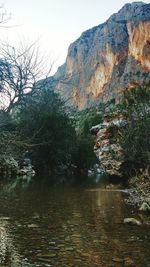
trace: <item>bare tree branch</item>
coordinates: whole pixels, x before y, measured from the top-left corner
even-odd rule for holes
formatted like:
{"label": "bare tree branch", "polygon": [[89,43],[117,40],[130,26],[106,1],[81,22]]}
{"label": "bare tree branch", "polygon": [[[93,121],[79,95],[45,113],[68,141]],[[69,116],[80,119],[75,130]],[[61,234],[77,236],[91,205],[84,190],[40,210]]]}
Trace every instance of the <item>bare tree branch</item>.
{"label": "bare tree branch", "polygon": [[[2,45],[0,52],[0,93],[1,103],[0,107],[8,113],[17,105],[28,95],[32,94],[36,91],[42,86],[43,88],[46,84],[49,72],[44,76],[43,70],[45,69],[43,57],[39,57],[39,50],[35,43],[27,47],[23,44],[20,45],[19,49],[15,48],[8,44]],[[40,82],[38,82],[44,77],[44,79]],[[52,67],[51,65],[50,71]]]}
{"label": "bare tree branch", "polygon": [[5,26],[5,24],[7,24],[11,17],[11,14],[7,12],[3,6],[0,6],[0,27],[5,27],[3,28],[8,27],[10,26]]}

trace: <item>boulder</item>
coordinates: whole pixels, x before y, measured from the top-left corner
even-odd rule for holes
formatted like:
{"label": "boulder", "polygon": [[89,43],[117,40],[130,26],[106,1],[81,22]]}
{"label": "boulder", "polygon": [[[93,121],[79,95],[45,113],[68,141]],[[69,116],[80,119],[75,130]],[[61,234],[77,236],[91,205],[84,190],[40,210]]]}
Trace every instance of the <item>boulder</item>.
{"label": "boulder", "polygon": [[125,218],[124,220],[124,224],[127,224],[141,226],[142,225],[141,221],[138,220],[134,218]]}

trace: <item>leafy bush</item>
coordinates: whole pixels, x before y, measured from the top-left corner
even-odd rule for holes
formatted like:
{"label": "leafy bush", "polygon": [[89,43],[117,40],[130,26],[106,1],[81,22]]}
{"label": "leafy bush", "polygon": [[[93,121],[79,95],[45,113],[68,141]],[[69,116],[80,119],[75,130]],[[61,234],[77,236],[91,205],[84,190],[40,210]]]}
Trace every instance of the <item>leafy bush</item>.
{"label": "leafy bush", "polygon": [[26,146],[32,156],[34,163],[38,169],[47,169],[51,170],[55,168],[61,164],[69,164],[70,160],[70,155],[72,151],[74,143],[75,135],[75,131],[71,124],[70,120],[65,112],[64,107],[62,103],[55,93],[49,90],[43,89],[43,90],[39,98],[35,97],[30,98],[26,99],[25,103],[21,107],[19,117],[19,122],[18,127],[19,127],[22,140],[22,144]]}
{"label": "leafy bush", "polygon": [[120,137],[120,143],[124,150],[125,159],[129,162],[129,169],[138,172],[142,171],[144,169],[149,169],[150,161],[150,85],[142,85],[135,88],[131,90],[127,90],[124,94],[123,98],[122,105],[120,105],[120,110],[127,122],[126,127],[122,129]]}
{"label": "leafy bush", "polygon": [[77,166],[78,171],[86,171],[91,168],[94,164],[98,162],[94,152],[94,148],[95,138],[91,135],[90,131],[91,127],[101,122],[103,118],[104,106],[103,104],[100,104],[99,107],[92,108],[83,110],[83,111],[77,113],[76,118],[76,120],[74,124],[76,129],[76,145],[74,150],[72,156],[73,163]]}

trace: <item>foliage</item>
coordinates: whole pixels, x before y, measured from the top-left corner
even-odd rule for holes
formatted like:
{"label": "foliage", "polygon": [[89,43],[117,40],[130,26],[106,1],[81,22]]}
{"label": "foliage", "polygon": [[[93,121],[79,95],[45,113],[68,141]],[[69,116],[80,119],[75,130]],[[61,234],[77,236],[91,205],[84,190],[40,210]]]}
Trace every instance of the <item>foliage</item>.
{"label": "foliage", "polygon": [[16,173],[18,169],[18,162],[21,155],[21,151],[20,151],[19,147],[16,146],[16,141],[17,135],[15,122],[11,119],[10,115],[7,114],[3,112],[0,112],[0,173],[7,173],[11,172],[12,173]]}
{"label": "foliage", "polygon": [[73,161],[74,163],[80,171],[87,170],[92,167],[96,162],[97,164],[97,159],[94,152],[94,148],[95,138],[91,135],[90,131],[91,127],[95,125],[100,123],[102,121],[104,109],[104,106],[105,105],[101,104],[97,107],[93,107],[89,109],[86,109],[82,111],[77,113],[76,118],[75,124],[76,132],[76,146],[73,153]]}
{"label": "foliage", "polygon": [[76,130],[79,135],[84,133],[84,135],[89,134],[91,127],[98,124],[102,122],[104,114],[105,106],[105,104],[101,103],[98,106],[89,108],[90,109],[86,109],[77,113],[76,118],[75,124]]}
{"label": "foliage", "polygon": [[43,72],[44,67],[40,65],[44,62],[39,58],[38,51],[34,45],[28,46],[29,47],[22,45],[17,49],[7,44],[2,46],[0,52],[0,154],[0,167],[5,165],[7,169],[13,160],[19,164],[22,162],[26,151],[28,151],[36,168],[46,169],[53,169],[60,165],[67,164],[65,165],[71,164],[71,153],[74,145],[75,131],[71,124],[70,120],[67,115],[62,102],[51,90],[47,88],[47,79],[39,80]]}
{"label": "foliage", "polygon": [[39,97],[31,97],[27,98],[25,102],[21,105],[19,113],[17,116],[19,119],[18,125],[18,129],[20,133],[22,141],[22,145],[28,149],[37,168],[50,169],[56,168],[59,164],[69,164],[70,156],[72,149],[72,144],[74,144],[75,132],[73,128],[61,102],[57,95],[48,89],[43,89],[39,95]]}
{"label": "foliage", "polygon": [[77,136],[76,146],[73,152],[72,159],[73,159],[73,163],[77,166],[77,169],[79,172],[86,171],[92,167],[97,161],[96,157],[93,150],[94,144],[94,139],[88,135],[89,136],[85,136],[84,135],[80,136]]}
{"label": "foliage", "polygon": [[130,170],[135,170],[136,172],[140,172],[140,170],[149,168],[150,162],[150,85],[142,85],[135,88],[131,90],[127,90],[124,94],[123,98],[122,103],[119,108],[125,119],[127,123],[126,127],[122,129],[120,136],[120,143],[124,149],[125,160],[129,162],[129,166],[128,166]]}

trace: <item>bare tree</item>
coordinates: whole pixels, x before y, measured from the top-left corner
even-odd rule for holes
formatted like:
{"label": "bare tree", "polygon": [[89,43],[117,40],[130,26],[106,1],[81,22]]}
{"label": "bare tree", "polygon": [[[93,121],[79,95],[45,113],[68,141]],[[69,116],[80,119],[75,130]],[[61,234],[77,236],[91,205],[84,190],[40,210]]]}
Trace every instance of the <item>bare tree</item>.
{"label": "bare tree", "polygon": [[[1,43],[0,46],[0,111],[5,111],[3,112],[10,113],[11,109],[23,100],[25,96],[34,93],[36,87],[37,90],[40,86],[44,86],[44,83],[47,83],[47,78],[52,68],[53,63],[49,64],[50,68],[49,71],[44,71],[46,63],[44,61],[44,57],[41,55],[40,57],[39,49],[36,42],[30,45],[26,45],[25,43],[20,43],[18,48],[14,47],[7,43]],[[3,6],[0,6],[0,27],[6,28],[11,26],[8,26],[8,22],[10,19],[10,14],[5,10]],[[43,82],[39,82],[42,78]]]}
{"label": "bare tree", "polygon": [[[47,75],[44,75],[44,70],[45,68],[43,58],[39,56],[39,50],[35,44],[29,45],[31,46],[22,45],[17,49],[7,44],[2,46],[0,53],[0,106],[5,112],[10,113],[10,111],[28,95],[33,93],[42,86],[45,86],[44,82],[37,82],[40,80],[47,77],[50,71],[47,72]],[[50,70],[52,66],[51,63]],[[44,80],[47,81],[47,79]]]}
{"label": "bare tree", "polygon": [[0,27],[9,27],[7,24],[10,19],[11,15],[11,14],[8,13],[3,6],[0,6]]}

